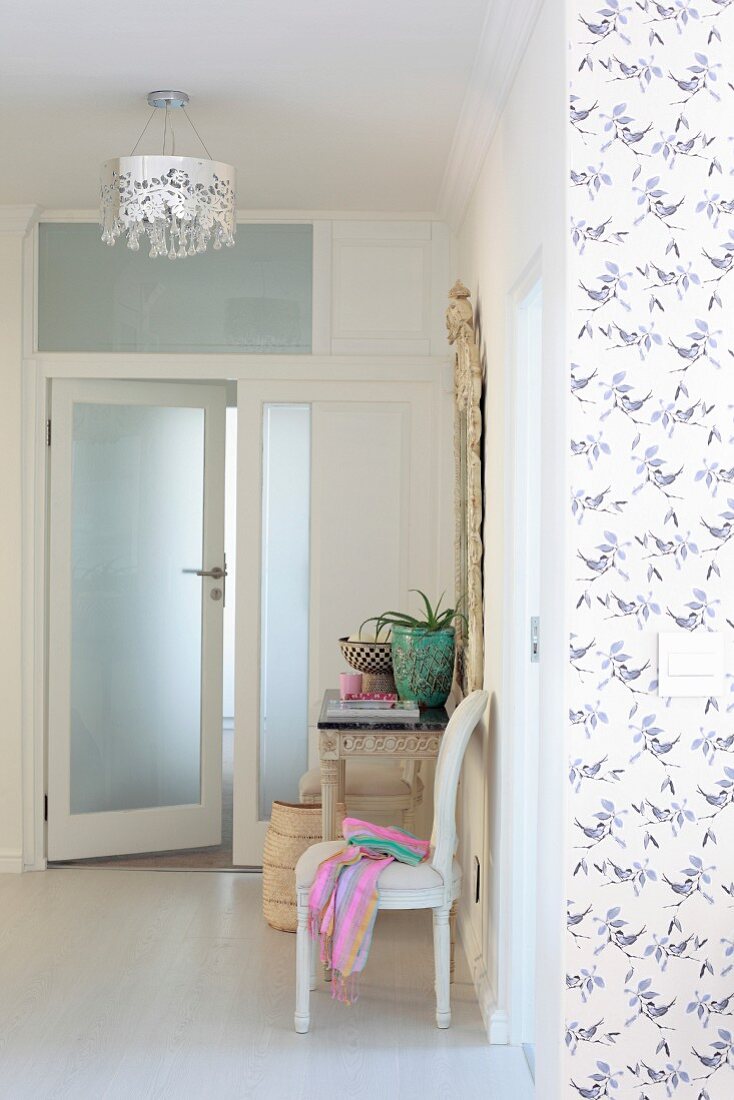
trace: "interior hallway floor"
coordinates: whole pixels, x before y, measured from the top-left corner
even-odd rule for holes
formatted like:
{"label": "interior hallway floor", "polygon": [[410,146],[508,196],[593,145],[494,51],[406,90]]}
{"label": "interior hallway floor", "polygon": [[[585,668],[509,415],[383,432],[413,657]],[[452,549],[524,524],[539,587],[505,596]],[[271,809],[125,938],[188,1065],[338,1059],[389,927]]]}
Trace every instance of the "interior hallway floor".
{"label": "interior hallway floor", "polygon": [[430,913],[379,913],[373,947],[357,1004],[350,1009],[332,1001],[325,985],[312,994],[312,1031],[300,1036],[292,1031],[295,936],[270,929],[262,919],[260,875],[66,869],[0,877],[0,1097],[4,1100],[175,1098],[179,1100],[308,1100],[332,1096],[389,1100],[532,1100],[533,1090],[521,1050],[488,1046],[463,957],[457,958],[457,980],[453,988],[454,1025],[446,1032],[435,1029]]}

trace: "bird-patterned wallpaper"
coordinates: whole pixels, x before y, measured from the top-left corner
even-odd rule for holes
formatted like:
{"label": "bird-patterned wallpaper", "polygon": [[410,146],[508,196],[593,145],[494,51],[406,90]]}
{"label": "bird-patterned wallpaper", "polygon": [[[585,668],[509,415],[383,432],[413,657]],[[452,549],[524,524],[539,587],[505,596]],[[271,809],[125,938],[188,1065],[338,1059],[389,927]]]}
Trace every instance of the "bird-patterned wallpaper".
{"label": "bird-patterned wallpaper", "polygon": [[568,1097],[629,1099],[734,1100],[734,679],[728,674],[724,697],[663,699],[657,692],[657,634],[662,631],[721,631],[734,643],[734,0],[573,0],[570,56],[570,259],[572,294],[570,386],[572,547],[575,560],[570,665],[570,797],[565,1077]]}

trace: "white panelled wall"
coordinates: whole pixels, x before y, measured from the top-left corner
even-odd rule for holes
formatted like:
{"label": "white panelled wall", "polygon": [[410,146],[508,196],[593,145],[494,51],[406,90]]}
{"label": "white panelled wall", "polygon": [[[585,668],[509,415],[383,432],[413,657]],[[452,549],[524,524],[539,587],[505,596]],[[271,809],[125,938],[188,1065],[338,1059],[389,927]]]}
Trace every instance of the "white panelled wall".
{"label": "white panelled wall", "polygon": [[449,271],[450,234],[447,226],[439,222],[417,221],[370,221],[351,220],[333,222],[333,280],[332,351],[336,354],[365,354],[440,355],[446,352],[444,317],[449,286],[444,277]]}
{"label": "white panelled wall", "polygon": [[21,653],[24,639],[21,632],[22,552],[21,465],[23,414],[22,405],[23,241],[35,217],[35,207],[0,207],[0,492],[2,531],[0,542],[0,735],[0,871],[20,871],[22,867],[22,735],[23,690]]}
{"label": "white panelled wall", "polygon": [[[448,290],[455,277],[450,258],[452,237],[445,223],[424,216],[314,213],[304,211],[246,212],[242,222],[314,224],[312,356],[68,354],[37,353],[36,341],[36,295],[37,207],[0,207],[0,517],[3,535],[0,545],[0,608],[3,627],[0,643],[0,870],[18,871],[46,865],[43,816],[45,672],[44,630],[45,500],[46,454],[44,436],[49,382],[55,377],[223,379],[340,380],[355,382],[362,378],[407,383],[413,375],[431,379],[431,421],[412,430],[430,433],[437,449],[433,521],[425,525],[432,575],[420,580],[437,589],[451,589],[453,574],[451,413],[452,409],[450,359],[443,322]],[[45,211],[40,216],[47,221],[94,222],[96,211]]]}

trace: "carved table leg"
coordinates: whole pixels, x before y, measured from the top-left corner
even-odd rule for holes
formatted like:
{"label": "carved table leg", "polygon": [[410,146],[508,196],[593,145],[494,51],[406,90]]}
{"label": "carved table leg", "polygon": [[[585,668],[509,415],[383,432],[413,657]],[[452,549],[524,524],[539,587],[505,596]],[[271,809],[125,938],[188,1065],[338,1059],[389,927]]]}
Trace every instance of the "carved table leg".
{"label": "carved table leg", "polygon": [[336,808],[338,792],[339,768],[339,761],[331,759],[325,759],[320,760],[322,806],[322,835],[324,840],[330,840],[337,839],[336,826]]}
{"label": "carved table leg", "polygon": [[449,915],[450,935],[450,983],[454,983],[455,959],[456,933],[456,923],[458,902],[456,901],[452,904]]}
{"label": "carved table leg", "polygon": [[340,805],[345,803],[346,773],[346,760],[341,758],[338,762],[338,786],[337,801]]}

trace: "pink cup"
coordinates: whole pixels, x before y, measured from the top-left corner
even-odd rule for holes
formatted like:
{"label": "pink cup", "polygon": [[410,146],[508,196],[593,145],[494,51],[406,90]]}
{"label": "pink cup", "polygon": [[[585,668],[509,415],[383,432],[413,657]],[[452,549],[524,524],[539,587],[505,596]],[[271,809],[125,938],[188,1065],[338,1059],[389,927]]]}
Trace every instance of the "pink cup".
{"label": "pink cup", "polygon": [[340,675],[340,697],[343,701],[349,695],[353,695],[361,693],[362,689],[362,673],[352,673],[342,672]]}

